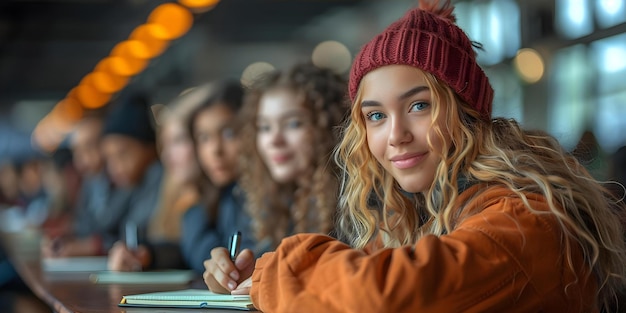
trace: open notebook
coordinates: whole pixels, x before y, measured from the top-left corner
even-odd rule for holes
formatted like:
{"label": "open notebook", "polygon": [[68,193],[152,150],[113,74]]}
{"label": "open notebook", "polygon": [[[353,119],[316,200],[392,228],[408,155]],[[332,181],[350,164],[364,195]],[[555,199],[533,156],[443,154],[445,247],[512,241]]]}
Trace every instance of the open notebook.
{"label": "open notebook", "polygon": [[130,307],[160,307],[183,308],[205,308],[226,309],[249,310],[255,310],[249,295],[228,295],[212,293],[211,291],[198,289],[177,290],[179,291],[158,292],[123,296],[119,306]]}
{"label": "open notebook", "polygon": [[94,273],[89,276],[90,281],[99,284],[185,284],[192,280],[195,276],[194,272],[190,270],[164,270],[162,271],[134,272],[126,272],[104,271]]}

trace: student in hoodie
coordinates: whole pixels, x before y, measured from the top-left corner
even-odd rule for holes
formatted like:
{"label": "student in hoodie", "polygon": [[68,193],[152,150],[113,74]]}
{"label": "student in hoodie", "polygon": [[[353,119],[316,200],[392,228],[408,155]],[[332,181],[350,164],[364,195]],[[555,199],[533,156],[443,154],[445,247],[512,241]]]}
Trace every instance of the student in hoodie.
{"label": "student in hoodie", "polygon": [[155,108],[158,123],[158,137],[160,156],[165,171],[162,183],[158,206],[148,225],[147,239],[135,249],[130,249],[124,241],[118,241],[109,252],[109,269],[119,271],[130,271],[146,269],[163,269],[186,268],[180,249],[181,230],[182,218],[186,210],[198,202],[200,195],[200,182],[201,176],[192,139],[187,126],[189,115],[200,104],[182,94],[168,105]]}
{"label": "student in hoodie", "polygon": [[[352,104],[349,118],[335,156],[344,173],[341,186],[339,227],[349,244],[318,234],[301,234],[284,239],[274,253],[267,253],[257,260],[251,278],[240,283],[235,293],[249,292],[256,307],[263,312],[293,312],[303,308],[315,312],[596,312],[624,286],[626,255],[621,226],[607,192],[574,157],[565,152],[555,139],[541,132],[523,130],[514,120],[491,117],[493,91],[488,78],[476,62],[475,45],[456,24],[450,1],[421,2],[418,8],[412,9],[365,45],[355,58],[350,74],[349,93]],[[383,208],[380,212],[367,205],[371,190],[382,200]]]}
{"label": "student in hoodie", "polygon": [[259,80],[250,90],[242,113],[242,139],[241,185],[246,195],[247,209],[253,221],[252,232],[243,234],[255,239],[259,244],[255,250],[243,250],[237,260],[232,262],[225,247],[216,248],[211,254],[211,259],[205,262],[205,281],[215,288],[226,286],[231,290],[235,288],[237,279],[250,274],[238,271],[246,265],[240,262],[254,260],[253,256],[276,248],[282,238],[295,233],[312,232],[331,234],[337,203],[338,173],[331,159],[333,149],[339,138],[336,128],[340,123],[347,109],[344,104],[346,82],[328,69],[322,69],[308,63],[301,63],[285,71],[276,71]]}

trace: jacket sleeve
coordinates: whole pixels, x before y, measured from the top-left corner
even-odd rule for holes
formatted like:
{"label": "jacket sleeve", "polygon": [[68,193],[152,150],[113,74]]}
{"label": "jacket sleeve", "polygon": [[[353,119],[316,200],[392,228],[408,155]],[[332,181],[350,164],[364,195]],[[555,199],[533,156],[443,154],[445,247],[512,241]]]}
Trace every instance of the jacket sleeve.
{"label": "jacket sleeve", "polygon": [[158,205],[162,184],[162,169],[160,163],[156,163],[151,165],[144,175],[144,177],[140,185],[135,188],[132,193],[128,209],[124,218],[124,222],[132,222],[136,224],[138,228],[147,231],[151,219]]}
{"label": "jacket sleeve", "polygon": [[162,241],[160,242],[151,242],[145,243],[152,257],[151,260],[151,264],[149,265],[149,269],[185,269],[186,267],[181,251],[180,246],[177,242]]}
{"label": "jacket sleeve", "polygon": [[203,262],[210,257],[210,252],[213,248],[221,245],[221,239],[216,229],[209,227],[209,222],[203,206],[195,206],[186,211],[183,217],[183,222],[181,242],[181,250],[184,258],[188,266],[200,274],[204,273],[204,267]]}
{"label": "jacket sleeve", "polygon": [[[493,212],[486,211],[468,218],[451,234],[438,237],[431,235],[424,236],[413,246],[382,249],[369,254],[362,250],[353,249],[327,236],[306,234],[296,235],[285,239],[274,253],[267,253],[258,260],[252,278],[251,296],[256,307],[265,312],[295,312],[304,306],[314,312],[483,312],[488,310],[505,311],[514,305],[521,310],[536,311],[540,308],[538,297],[525,297],[526,293],[538,292],[529,282],[529,274],[524,271],[523,260],[516,257],[522,254],[537,254],[547,258],[546,268],[533,268],[538,276],[546,272],[546,284],[559,284],[561,271],[555,271],[555,260],[560,259],[559,236],[537,216],[527,213],[511,218],[511,214],[503,214],[498,208]],[[532,300],[516,302],[520,298]]]}

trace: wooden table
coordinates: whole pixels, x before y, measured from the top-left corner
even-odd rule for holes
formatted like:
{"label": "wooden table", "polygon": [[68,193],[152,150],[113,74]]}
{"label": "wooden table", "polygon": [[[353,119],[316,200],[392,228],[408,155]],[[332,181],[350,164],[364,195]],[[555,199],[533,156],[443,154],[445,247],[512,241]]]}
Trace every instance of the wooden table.
{"label": "wooden table", "polygon": [[56,312],[64,313],[77,312],[93,313],[126,312],[130,313],[151,312],[165,313],[170,312],[210,312],[214,313],[241,312],[236,310],[198,309],[140,308],[127,308],[119,307],[118,304],[124,295],[163,291],[168,291],[192,288],[205,288],[201,279],[194,280],[191,284],[180,285],[170,284],[159,285],[155,284],[144,285],[134,284],[95,284],[89,281],[89,273],[50,273],[42,271],[38,250],[38,243],[36,248],[21,235],[9,234],[3,234],[2,238],[17,272],[33,292]]}

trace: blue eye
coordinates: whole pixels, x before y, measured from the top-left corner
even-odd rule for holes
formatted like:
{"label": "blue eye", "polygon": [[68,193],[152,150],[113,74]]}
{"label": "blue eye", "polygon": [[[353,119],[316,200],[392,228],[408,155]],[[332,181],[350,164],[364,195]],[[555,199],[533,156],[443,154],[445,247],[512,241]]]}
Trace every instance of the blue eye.
{"label": "blue eye", "polygon": [[303,123],[299,120],[291,120],[287,122],[287,127],[292,129],[296,129],[302,126]]}
{"label": "blue eye", "polygon": [[383,113],[375,111],[374,111],[372,112],[371,112],[366,115],[366,119],[372,121],[378,121],[386,117],[385,116]]}
{"label": "blue eye", "polygon": [[410,111],[413,112],[422,111],[429,107],[430,105],[429,103],[423,102],[415,102],[411,104]]}

